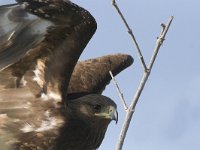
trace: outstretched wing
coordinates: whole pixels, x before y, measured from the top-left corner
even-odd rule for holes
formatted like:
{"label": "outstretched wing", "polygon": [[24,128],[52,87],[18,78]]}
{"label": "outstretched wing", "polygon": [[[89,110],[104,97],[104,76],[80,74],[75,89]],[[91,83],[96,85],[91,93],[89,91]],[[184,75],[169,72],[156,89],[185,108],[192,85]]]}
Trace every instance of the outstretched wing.
{"label": "outstretched wing", "polygon": [[128,67],[133,63],[133,59],[130,55],[122,54],[115,54],[111,55],[108,55],[96,58],[78,62],[75,68],[71,77],[70,82],[68,89],[68,93],[69,97],[73,98],[81,96],[85,94],[92,93],[101,94],[105,88],[108,83],[110,82],[111,78],[109,71],[112,71],[113,75],[116,75]]}
{"label": "outstretched wing", "polygon": [[[1,68],[4,68],[9,65],[14,64],[7,69],[12,70],[12,74],[18,78],[20,78],[24,75],[27,70],[35,68],[35,74],[33,78],[38,84],[42,88],[42,92],[48,96],[57,94],[59,98],[59,96],[63,99],[65,99],[68,86],[71,74],[78,59],[83,50],[96,30],[96,24],[95,19],[91,16],[89,12],[67,0],[45,1],[31,0],[17,0],[18,5],[13,5],[9,6],[6,10],[10,12],[17,8],[21,11],[31,16],[35,19],[34,22],[46,23],[45,26],[39,35],[35,36],[40,38],[28,46],[22,45],[22,48],[16,47],[14,45],[21,45],[14,40],[16,42],[12,44],[12,50],[10,47],[3,49],[0,55],[0,60]],[[25,32],[27,32],[26,36],[22,36],[23,37],[30,36],[29,38],[34,37],[33,34],[29,34],[29,27],[37,30],[36,26],[32,26],[32,24],[27,24]],[[27,41],[20,36],[16,36],[15,39],[22,42]],[[14,57],[16,59],[11,62],[8,61]],[[19,31],[24,34],[24,28]],[[16,33],[18,30],[15,27]]]}

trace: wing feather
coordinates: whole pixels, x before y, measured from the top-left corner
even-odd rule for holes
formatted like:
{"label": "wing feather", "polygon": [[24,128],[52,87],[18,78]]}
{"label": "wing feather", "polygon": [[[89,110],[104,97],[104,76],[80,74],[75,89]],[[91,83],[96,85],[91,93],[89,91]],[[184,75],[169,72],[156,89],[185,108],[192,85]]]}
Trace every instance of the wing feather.
{"label": "wing feather", "polygon": [[130,55],[122,54],[115,54],[111,55],[108,55],[96,58],[83,61],[80,61],[76,66],[72,75],[68,89],[68,95],[69,93],[72,97],[73,96],[79,93],[85,94],[92,93],[101,94],[105,88],[108,83],[109,85],[109,83],[111,79],[109,72],[110,71],[112,71],[113,75],[116,75],[128,67],[133,63],[133,59]]}
{"label": "wing feather", "polygon": [[0,70],[2,70],[15,63],[21,59],[25,54],[25,53],[36,45],[40,43],[44,38],[44,34],[46,34],[46,30],[45,29],[51,24],[49,21],[45,20],[26,12],[22,6],[17,4],[13,4],[11,5],[5,5],[0,7],[0,15],[1,19],[0,26]]}
{"label": "wing feather", "polygon": [[[10,11],[19,7],[25,12],[29,15],[34,16],[34,23],[42,19],[41,23],[45,22],[49,22],[42,30],[38,37],[36,36],[36,42],[31,42],[22,38],[34,38],[33,34],[30,34],[29,25],[20,30],[22,35],[18,36],[13,40],[13,44],[4,50],[0,54],[0,59],[1,69],[13,63],[15,64],[8,68],[12,70],[12,74],[20,79],[25,74],[27,70],[36,68],[37,72],[39,72],[40,85],[44,93],[48,95],[52,93],[56,93],[63,99],[65,99],[68,85],[71,75],[71,74],[78,59],[83,50],[96,30],[96,23],[95,19],[91,16],[89,12],[82,8],[76,5],[69,1],[60,0],[54,1],[40,1],[34,0],[30,1],[26,0],[16,0],[20,4],[13,7]],[[17,44],[19,40],[27,41],[21,45]],[[37,29],[36,26],[32,26],[33,29]]]}

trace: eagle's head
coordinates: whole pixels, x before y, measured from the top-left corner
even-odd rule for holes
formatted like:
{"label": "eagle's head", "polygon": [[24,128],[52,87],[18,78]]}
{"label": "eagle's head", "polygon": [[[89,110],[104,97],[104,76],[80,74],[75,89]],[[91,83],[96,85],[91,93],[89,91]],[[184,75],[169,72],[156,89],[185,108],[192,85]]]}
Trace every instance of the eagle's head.
{"label": "eagle's head", "polygon": [[71,101],[69,104],[71,106],[73,113],[79,116],[81,118],[88,121],[92,124],[98,124],[102,122],[108,125],[111,122],[109,121],[115,120],[117,124],[118,118],[118,116],[117,107],[114,101],[107,97],[99,94],[89,94],[87,95],[82,97]]}

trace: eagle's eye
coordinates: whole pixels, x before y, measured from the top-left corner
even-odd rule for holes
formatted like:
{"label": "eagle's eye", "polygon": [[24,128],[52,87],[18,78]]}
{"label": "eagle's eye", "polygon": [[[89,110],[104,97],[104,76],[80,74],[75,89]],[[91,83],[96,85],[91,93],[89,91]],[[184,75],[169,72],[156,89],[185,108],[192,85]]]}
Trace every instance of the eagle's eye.
{"label": "eagle's eye", "polygon": [[99,112],[101,109],[101,105],[98,104],[94,106],[94,110],[97,112]]}

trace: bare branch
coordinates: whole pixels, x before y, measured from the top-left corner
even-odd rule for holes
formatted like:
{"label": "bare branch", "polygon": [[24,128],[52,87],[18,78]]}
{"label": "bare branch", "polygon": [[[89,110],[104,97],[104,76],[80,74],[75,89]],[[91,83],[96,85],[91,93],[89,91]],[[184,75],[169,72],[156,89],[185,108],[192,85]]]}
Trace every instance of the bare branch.
{"label": "bare branch", "polygon": [[147,70],[147,66],[145,62],[144,58],[137,42],[132,30],[126,20],[120,9],[117,4],[115,0],[112,0],[112,4],[115,8],[120,16],[120,17],[124,23],[127,29],[129,34],[130,34],[131,38],[132,39],[136,49],[137,49],[139,56],[139,58],[143,67],[146,72]]}
{"label": "bare branch", "polygon": [[167,24],[163,29],[162,27],[162,31],[158,39],[157,38],[156,46],[152,55],[152,57],[149,64],[147,70],[149,71],[144,71],[144,73],[140,83],[138,89],[135,94],[131,104],[127,112],[125,120],[120,134],[118,142],[116,148],[116,150],[121,150],[126,136],[126,134],[128,130],[132,116],[135,110],[136,105],[138,101],[144,87],[149,76],[154,63],[158,52],[165,38],[167,32],[170,26],[173,19],[173,17],[171,16]]}
{"label": "bare branch", "polygon": [[109,72],[114,84],[115,84],[118,95],[124,107],[125,111],[128,109],[127,105],[124,98],[123,94],[120,89],[118,84],[117,81],[113,75],[111,71],[109,71]]}
{"label": "bare branch", "polygon": [[173,16],[170,16],[170,17],[166,25],[165,26],[162,22],[161,26],[162,28],[160,35],[157,39],[155,49],[154,47],[154,51],[149,63],[148,68],[148,70],[151,70],[153,66],[155,60],[160,47],[164,41],[165,39],[165,37],[170,26],[173,19]]}

